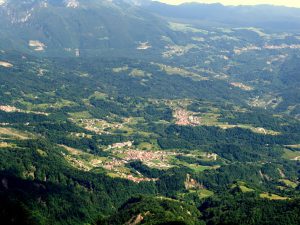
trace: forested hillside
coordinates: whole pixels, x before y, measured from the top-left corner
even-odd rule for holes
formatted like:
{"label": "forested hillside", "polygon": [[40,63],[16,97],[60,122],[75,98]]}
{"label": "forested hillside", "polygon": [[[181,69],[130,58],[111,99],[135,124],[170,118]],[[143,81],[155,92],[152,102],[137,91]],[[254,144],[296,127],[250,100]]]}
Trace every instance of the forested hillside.
{"label": "forested hillside", "polygon": [[[2,224],[148,224],[184,224],[188,225],[217,224],[281,224],[296,225],[300,223],[300,192],[299,173],[300,157],[299,84],[300,32],[297,19],[300,9],[266,6],[246,7],[227,7],[220,5],[189,4],[178,6],[171,6],[159,3],[118,0],[111,1],[43,0],[0,0],[0,148],[0,213]],[[277,21],[289,21],[289,26],[282,25]],[[272,10],[272,15],[258,14]]]}

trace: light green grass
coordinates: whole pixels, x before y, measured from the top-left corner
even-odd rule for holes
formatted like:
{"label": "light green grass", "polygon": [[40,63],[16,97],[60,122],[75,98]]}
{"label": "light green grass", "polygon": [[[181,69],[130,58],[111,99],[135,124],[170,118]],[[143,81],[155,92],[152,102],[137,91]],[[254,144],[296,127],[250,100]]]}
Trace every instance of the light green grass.
{"label": "light green grass", "polygon": [[171,30],[187,33],[191,32],[192,33],[199,33],[206,34],[210,33],[208,31],[196,28],[195,29],[192,25],[188,24],[178,23],[170,22],[169,25],[170,29],[173,29]]}
{"label": "light green grass", "polygon": [[297,144],[293,145],[286,145],[286,147],[298,149],[300,149],[300,144]]}
{"label": "light green grass", "polygon": [[213,167],[208,166],[204,166],[196,164],[191,164],[181,161],[177,159],[173,158],[172,162],[170,163],[172,164],[180,166],[184,166],[189,168],[195,171],[196,172],[202,172],[209,169],[213,169]]}
{"label": "light green grass", "polygon": [[91,95],[90,94],[89,99],[93,98],[98,99],[106,99],[107,98],[107,94],[100,92],[96,91]]}
{"label": "light green grass", "polygon": [[287,149],[284,149],[284,151],[283,158],[292,160],[293,159],[297,158],[295,157],[300,157],[300,152],[296,151],[292,151]]}
{"label": "light green grass", "polygon": [[202,189],[198,191],[199,198],[201,199],[210,197],[215,194],[214,193],[214,192],[211,191],[206,189]]}
{"label": "light green grass", "polygon": [[39,111],[43,112],[49,108],[60,109],[64,107],[71,106],[76,106],[76,103],[68,100],[62,99],[54,103],[49,103],[35,104],[28,102],[27,102],[23,100],[18,100],[17,102],[27,109],[27,110],[32,111]]}
{"label": "light green grass", "polygon": [[245,193],[254,191],[254,190],[245,186],[241,185],[239,187],[242,192]]}
{"label": "light green grass", "polygon": [[84,111],[80,112],[78,112],[70,113],[68,114],[72,117],[70,118],[77,119],[90,119],[93,117],[88,113],[90,112]]}
{"label": "light green grass", "polygon": [[279,181],[281,182],[288,187],[295,188],[299,185],[298,184],[290,180],[286,179],[280,179]]}
{"label": "light green grass", "polygon": [[260,196],[261,198],[265,198],[271,200],[285,200],[289,199],[287,197],[283,197],[275,194],[261,193]]}
{"label": "light green grass", "polygon": [[150,143],[147,142],[144,142],[140,143],[137,147],[138,149],[145,150],[149,150],[154,149],[154,146]]}

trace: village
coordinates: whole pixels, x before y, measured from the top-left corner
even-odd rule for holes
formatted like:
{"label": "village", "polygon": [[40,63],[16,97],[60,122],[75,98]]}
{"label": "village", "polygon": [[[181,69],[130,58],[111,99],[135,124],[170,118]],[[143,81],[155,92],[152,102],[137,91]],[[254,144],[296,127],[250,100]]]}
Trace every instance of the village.
{"label": "village", "polygon": [[[183,155],[187,155],[181,152],[169,151],[163,151],[159,150],[155,151],[145,150],[140,150],[136,149],[133,145],[134,141],[126,141],[128,142],[123,142],[111,144],[110,148],[106,149],[109,153],[109,157],[98,157],[91,154],[83,152],[80,150],[61,145],[61,147],[65,148],[68,153],[62,153],[65,159],[69,161],[71,165],[81,170],[88,171],[97,168],[103,168],[109,176],[122,178],[130,180],[137,183],[145,181],[158,181],[156,179],[145,177],[138,171],[132,168],[128,167],[129,163],[139,161],[150,168],[154,168],[162,170],[166,170],[176,166],[176,156]],[[218,154],[205,152],[196,155],[188,154],[189,157],[199,157],[211,161],[217,160]],[[195,186],[194,182],[190,181],[191,185]]]}
{"label": "village", "polygon": [[[98,134],[110,134],[110,132],[106,130],[108,129],[119,129],[123,127],[123,124],[119,123],[113,124],[101,119],[79,119],[78,122],[81,126],[90,131],[92,131]],[[71,118],[72,122],[73,121],[75,120]]]}
{"label": "village", "polygon": [[300,44],[296,44],[288,45],[289,44],[273,45],[265,44],[264,46],[260,47],[254,45],[250,45],[245,47],[239,48],[234,48],[233,52],[238,55],[239,55],[245,52],[252,51],[261,51],[263,49],[274,50],[291,49],[300,49]]}
{"label": "village", "polygon": [[254,90],[253,89],[253,87],[246,85],[242,83],[237,82],[234,82],[230,83],[232,86],[237,87],[243,90],[248,91]]}
{"label": "village", "polygon": [[176,120],[176,124],[178,125],[185,126],[197,126],[201,124],[201,118],[197,116],[193,115],[195,114],[193,113],[181,108],[179,108],[174,111],[173,115]]}
{"label": "village", "polygon": [[110,151],[110,156],[106,157],[98,157],[86,152],[66,146],[60,145],[62,147],[67,151],[61,153],[68,162],[72,165],[80,170],[89,171],[95,168],[99,168],[101,167],[107,171],[108,175],[115,177],[118,177],[130,180],[137,183],[144,181],[154,181],[158,179],[154,179],[145,177],[137,171],[132,171],[126,166],[131,162],[136,161],[140,161],[144,164],[152,168],[164,169],[168,169],[172,167],[169,163],[170,157],[175,156],[179,153],[174,152],[158,151],[146,151],[138,150],[134,149],[133,145],[134,141],[126,141],[128,142],[116,143],[112,144],[106,151]]}

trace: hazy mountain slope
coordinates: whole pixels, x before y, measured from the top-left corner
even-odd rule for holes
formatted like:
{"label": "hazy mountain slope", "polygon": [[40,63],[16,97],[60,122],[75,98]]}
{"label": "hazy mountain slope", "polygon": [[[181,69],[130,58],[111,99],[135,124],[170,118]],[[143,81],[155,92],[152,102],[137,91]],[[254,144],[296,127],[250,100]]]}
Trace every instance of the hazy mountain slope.
{"label": "hazy mountain slope", "polygon": [[224,6],[220,4],[210,4],[188,3],[176,6],[169,5],[157,2],[154,2],[150,5],[146,6],[146,9],[157,14],[168,17],[172,17],[177,19],[200,20],[207,24],[219,24],[235,26],[251,26],[260,27],[271,30],[299,30],[300,24],[300,9],[294,8],[270,6],[269,5],[249,6]]}
{"label": "hazy mountain slope", "polygon": [[139,45],[139,42],[145,42],[150,41],[155,48],[161,48],[160,37],[166,34],[169,30],[165,22],[150,14],[146,11],[138,8],[134,5],[121,1],[99,1],[95,0],[83,1],[43,1],[39,0],[33,1],[15,1],[11,0],[0,7],[0,16],[2,22],[0,26],[1,37],[3,41],[1,41],[2,48],[19,50],[21,49],[33,52],[44,52],[51,55],[59,55],[63,53],[71,55],[75,55],[78,48],[81,54],[101,55],[107,51],[113,51],[125,54],[124,51],[130,51],[134,52]]}

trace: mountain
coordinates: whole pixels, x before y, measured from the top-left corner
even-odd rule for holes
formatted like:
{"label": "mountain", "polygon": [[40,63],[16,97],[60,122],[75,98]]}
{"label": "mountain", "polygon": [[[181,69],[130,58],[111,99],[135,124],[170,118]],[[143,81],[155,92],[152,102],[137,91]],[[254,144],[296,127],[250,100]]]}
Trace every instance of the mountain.
{"label": "mountain", "polygon": [[108,52],[117,52],[121,55],[123,50],[134,52],[141,42],[145,42],[149,41],[157,48],[161,48],[160,37],[169,31],[165,22],[160,20],[156,17],[144,10],[139,9],[136,5],[128,1],[99,1],[95,0],[81,1],[60,1],[54,0],[44,1],[40,0],[32,1],[16,1],[10,0],[3,4],[0,9],[1,18],[3,18],[0,29],[2,41],[2,48],[14,49],[32,53],[36,52],[46,52],[46,55],[74,55],[78,54],[97,55],[102,55]]}
{"label": "mountain", "polygon": [[175,200],[174,199],[162,198],[140,197],[129,199],[118,211],[118,212],[106,221],[99,221],[99,224],[135,224],[176,224],[180,225],[189,224],[205,224],[200,219],[200,214],[196,207],[191,206]]}
{"label": "mountain", "polygon": [[300,39],[298,9],[271,6],[229,7],[218,4],[187,4],[172,6],[150,1],[127,0],[0,0],[0,215],[1,224],[60,224],[163,225],[171,224],[190,225],[251,224],[300,225],[299,211],[300,183],[300,90],[299,69]]}
{"label": "mountain", "polygon": [[154,2],[146,7],[147,11],[153,12],[161,16],[179,19],[192,20],[195,22],[199,21],[203,21],[202,25],[219,25],[240,26],[259,27],[267,30],[276,31],[288,31],[293,30],[299,31],[299,17],[300,9],[294,8],[275,6],[268,5],[248,6],[225,6],[221,4],[210,4],[188,3],[175,6],[156,2]]}

